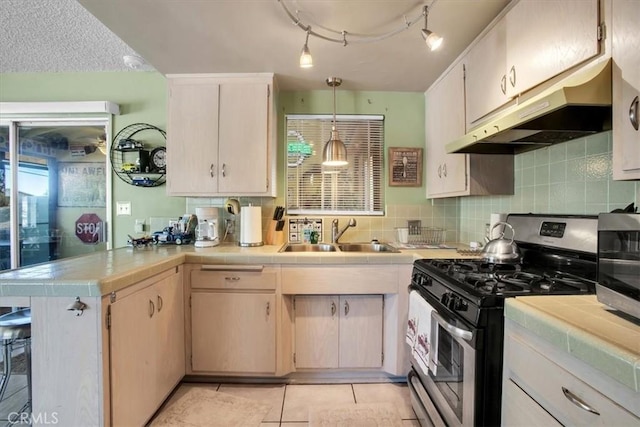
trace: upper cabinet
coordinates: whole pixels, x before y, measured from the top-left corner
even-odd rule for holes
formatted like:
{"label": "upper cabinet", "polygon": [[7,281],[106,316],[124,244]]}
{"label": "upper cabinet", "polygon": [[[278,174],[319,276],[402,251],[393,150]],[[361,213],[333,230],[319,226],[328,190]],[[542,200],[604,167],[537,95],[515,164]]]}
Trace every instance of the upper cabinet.
{"label": "upper cabinet", "polygon": [[275,196],[276,157],[275,134],[274,80],[272,74],[230,75],[203,74],[199,75],[168,75],[167,177],[167,191],[169,195],[198,196],[237,195],[256,196]]}
{"label": "upper cabinet", "polygon": [[612,55],[614,62],[613,77],[613,179],[640,179],[640,41],[640,0],[617,0],[612,3]]}
{"label": "upper cabinet", "polygon": [[513,194],[514,182],[513,156],[503,155],[486,155],[446,154],[445,145],[465,133],[464,65],[461,61],[425,93],[425,128],[426,178],[427,198],[437,198],[470,195]]}
{"label": "upper cabinet", "polygon": [[465,57],[466,67],[467,123],[468,129],[480,119],[520,94],[599,54],[599,23],[598,0],[551,0],[542,2],[537,0],[521,0],[481,38]]}

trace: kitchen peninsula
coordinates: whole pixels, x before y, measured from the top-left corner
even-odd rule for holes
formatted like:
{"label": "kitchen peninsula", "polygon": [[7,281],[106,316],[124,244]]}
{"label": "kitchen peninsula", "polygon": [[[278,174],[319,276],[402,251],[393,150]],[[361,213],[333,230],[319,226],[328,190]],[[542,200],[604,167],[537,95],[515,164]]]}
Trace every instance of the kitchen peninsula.
{"label": "kitchen peninsula", "polygon": [[[293,372],[312,375],[323,372],[324,362],[313,359],[303,368],[294,361],[294,301],[296,296],[306,297],[305,303],[322,302],[316,298],[331,296],[341,303],[348,296],[376,296],[381,306],[377,319],[383,332],[368,334],[382,346],[379,361],[366,365],[369,361],[356,357],[355,365],[345,361],[344,354],[335,353],[346,373],[350,367],[371,367],[358,370],[382,377],[403,376],[406,372],[403,342],[411,264],[416,257],[449,258],[457,253],[452,249],[413,250],[390,254],[318,253],[278,253],[279,246],[199,248],[169,245],[138,248],[124,248],[41,264],[0,274],[0,299],[3,306],[32,306],[33,386],[33,414],[55,414],[62,426],[136,425],[145,423],[185,375],[212,376],[242,376],[282,379]],[[212,344],[204,334],[234,326],[206,316],[222,310],[201,308],[221,301],[225,304],[257,304],[241,311],[243,318],[257,322],[256,335],[266,327],[269,347],[259,353],[235,346],[224,335]],[[352,313],[360,310],[360,299],[369,302],[369,297],[350,300]],[[69,308],[77,298],[87,306],[82,312]],[[216,322],[216,328],[198,326],[197,319]],[[253,354],[260,354],[266,364],[253,365]],[[339,314],[344,316],[341,304]]]}

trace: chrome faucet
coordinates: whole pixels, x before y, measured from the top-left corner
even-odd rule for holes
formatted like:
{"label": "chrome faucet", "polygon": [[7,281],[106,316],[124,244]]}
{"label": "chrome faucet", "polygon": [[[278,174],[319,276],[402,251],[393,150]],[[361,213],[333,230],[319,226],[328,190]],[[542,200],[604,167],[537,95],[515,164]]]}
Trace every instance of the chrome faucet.
{"label": "chrome faucet", "polygon": [[334,219],[332,222],[331,233],[332,238],[331,241],[333,243],[338,243],[338,240],[344,233],[349,227],[355,227],[357,223],[356,222],[355,218],[351,218],[348,223],[343,229],[339,231],[338,219]]}

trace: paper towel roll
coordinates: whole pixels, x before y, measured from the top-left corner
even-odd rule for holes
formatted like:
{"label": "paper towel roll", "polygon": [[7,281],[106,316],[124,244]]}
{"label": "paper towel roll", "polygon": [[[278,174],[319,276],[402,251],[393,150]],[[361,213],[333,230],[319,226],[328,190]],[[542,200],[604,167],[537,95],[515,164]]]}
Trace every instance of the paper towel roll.
{"label": "paper towel roll", "polygon": [[240,208],[240,238],[239,240],[240,246],[263,246],[262,231],[262,226],[261,207],[248,206]]}
{"label": "paper towel roll", "polygon": [[490,221],[489,230],[490,234],[489,239],[495,239],[501,237],[504,231],[505,227],[504,225],[499,226],[494,229],[493,228],[495,224],[506,221],[507,217],[507,213],[492,213],[490,216]]}

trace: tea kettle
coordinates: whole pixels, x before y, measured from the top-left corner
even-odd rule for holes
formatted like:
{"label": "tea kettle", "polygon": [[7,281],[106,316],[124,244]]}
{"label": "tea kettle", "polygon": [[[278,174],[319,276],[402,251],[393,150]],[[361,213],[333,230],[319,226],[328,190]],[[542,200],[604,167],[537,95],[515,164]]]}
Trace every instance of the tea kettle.
{"label": "tea kettle", "polygon": [[501,225],[507,226],[512,230],[512,235],[510,240],[504,238],[504,228],[501,233],[500,237],[489,241],[485,246],[482,252],[482,258],[485,262],[497,264],[518,264],[522,261],[522,256],[519,248],[515,242],[514,243],[515,232],[512,226],[505,222],[497,222],[491,229],[489,235],[493,235],[493,229]]}

